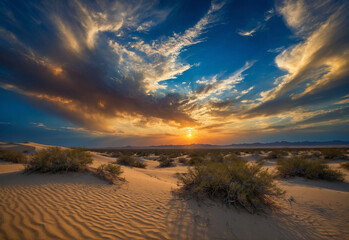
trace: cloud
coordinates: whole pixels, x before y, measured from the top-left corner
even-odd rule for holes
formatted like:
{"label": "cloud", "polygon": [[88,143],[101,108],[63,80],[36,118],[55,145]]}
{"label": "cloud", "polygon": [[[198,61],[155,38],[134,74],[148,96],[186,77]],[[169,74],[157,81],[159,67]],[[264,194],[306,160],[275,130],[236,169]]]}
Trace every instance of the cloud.
{"label": "cloud", "polygon": [[227,78],[220,80],[217,79],[217,75],[213,76],[210,80],[201,81],[197,81],[200,85],[196,91],[192,94],[190,103],[191,102],[195,102],[196,101],[203,100],[209,97],[216,96],[220,95],[227,91],[231,90],[237,84],[244,79],[243,73],[247,70],[252,67],[255,62],[256,61],[249,61],[251,62],[246,62],[244,66],[232,74]]}
{"label": "cloud", "polygon": [[46,124],[41,123],[37,123],[33,122],[32,124],[38,127],[42,128],[46,130],[55,130],[57,129],[50,128],[45,125]]}
{"label": "cloud", "polygon": [[261,93],[261,103],[257,106],[249,110],[250,115],[257,115],[264,114],[268,115],[290,110],[294,108],[310,105],[324,103],[347,93],[349,89],[349,85],[347,80],[349,76],[349,44],[348,46],[349,34],[347,28],[349,21],[347,14],[345,14],[348,10],[348,3],[341,3],[329,1],[323,2],[312,2],[312,3],[301,1],[283,1],[278,9],[296,36],[303,40],[297,44],[289,47],[279,54],[275,60],[276,65],[286,73],[276,87]]}
{"label": "cloud", "polygon": [[239,30],[238,33],[239,35],[244,36],[248,36],[252,37],[254,33],[258,31],[263,25],[260,23],[258,23],[256,27],[250,30]]}
{"label": "cloud", "polygon": [[271,9],[266,12],[265,11],[264,17],[265,15],[264,20],[264,21],[268,21],[274,16],[275,12],[275,11],[273,8]]}
{"label": "cloud", "polygon": [[274,48],[276,49],[271,49],[267,50],[267,52],[274,53],[280,53],[281,52],[286,48],[282,46],[283,47]]}
{"label": "cloud", "polygon": [[[1,87],[24,95],[29,101],[61,116],[83,129],[120,135],[120,129],[126,129],[132,134],[140,129],[139,122],[156,122],[160,132],[168,127],[173,128],[192,126],[199,124],[189,115],[181,109],[183,98],[177,93],[160,94],[158,90],[165,89],[166,85],[162,81],[172,79],[191,68],[191,65],[182,62],[178,57],[185,48],[204,41],[203,35],[211,25],[219,19],[219,11],[225,2],[213,2],[204,16],[192,27],[181,33],[174,33],[171,37],[145,42],[133,33],[144,32],[165,19],[170,10],[160,10],[155,1],[131,1],[97,2],[69,1],[57,1],[49,3],[45,1],[34,3],[24,1],[19,4],[9,2],[5,8],[0,8],[1,21],[0,28],[0,66],[4,70],[0,71]],[[45,127],[42,123],[37,123],[37,127]]]}
{"label": "cloud", "polygon": [[242,36],[247,36],[252,37],[257,31],[261,30],[265,27],[266,23],[267,22],[273,17],[275,13],[274,14],[274,9],[270,9],[264,13],[264,18],[263,22],[258,22],[256,26],[256,27],[252,28],[254,29],[248,30],[240,30],[239,29],[238,34]]}

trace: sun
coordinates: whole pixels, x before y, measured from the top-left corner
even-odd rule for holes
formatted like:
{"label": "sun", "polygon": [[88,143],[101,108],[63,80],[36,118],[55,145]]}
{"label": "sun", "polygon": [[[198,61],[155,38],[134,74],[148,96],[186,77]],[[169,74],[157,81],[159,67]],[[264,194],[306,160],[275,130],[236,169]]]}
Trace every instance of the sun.
{"label": "sun", "polygon": [[192,133],[190,131],[187,135],[188,138],[192,137]]}

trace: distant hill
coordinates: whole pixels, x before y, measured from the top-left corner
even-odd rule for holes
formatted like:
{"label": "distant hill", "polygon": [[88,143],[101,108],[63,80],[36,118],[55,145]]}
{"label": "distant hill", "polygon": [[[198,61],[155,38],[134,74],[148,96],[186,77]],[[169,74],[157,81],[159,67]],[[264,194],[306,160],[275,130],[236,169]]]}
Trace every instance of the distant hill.
{"label": "distant hill", "polygon": [[105,149],[115,148],[128,149],[132,149],[136,148],[143,149],[171,149],[202,148],[273,148],[288,147],[292,148],[299,147],[349,147],[349,141],[343,141],[333,140],[335,141],[317,142],[304,141],[300,142],[294,142],[280,141],[268,143],[262,143],[258,142],[254,143],[246,143],[238,144],[222,145],[200,144],[178,145],[166,145],[144,146],[133,146],[113,147],[109,147]]}

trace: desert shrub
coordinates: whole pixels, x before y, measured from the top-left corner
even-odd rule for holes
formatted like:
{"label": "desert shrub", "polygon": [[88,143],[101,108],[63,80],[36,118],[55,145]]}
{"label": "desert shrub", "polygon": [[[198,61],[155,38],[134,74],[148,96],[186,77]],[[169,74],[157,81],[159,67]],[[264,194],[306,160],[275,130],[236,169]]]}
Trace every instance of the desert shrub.
{"label": "desert shrub", "polygon": [[145,168],[146,166],[146,164],[130,156],[126,155],[122,155],[117,159],[117,163],[123,165],[133,167],[141,168]]}
{"label": "desert shrub", "polygon": [[10,150],[0,149],[0,160],[2,160],[15,163],[26,163],[27,161],[27,156],[20,152]]}
{"label": "desert shrub", "polygon": [[192,166],[199,163],[203,162],[205,160],[201,157],[197,156],[195,156],[191,157],[187,162],[187,165],[190,166]]}
{"label": "desert shrub", "polygon": [[188,169],[187,173],[178,174],[179,180],[179,184],[181,185],[180,192],[198,197],[208,197],[221,200],[228,205],[232,205],[245,208],[249,212],[253,213],[257,211],[262,210],[268,205],[272,204],[271,196],[280,196],[283,192],[274,184],[274,176],[265,170],[261,170],[260,166],[253,164],[248,164],[246,160],[238,159],[234,161],[225,161],[221,162],[207,161],[195,164],[194,167]]}
{"label": "desert shrub", "polygon": [[283,158],[289,154],[285,151],[281,150],[276,149],[278,150],[273,150],[268,154],[267,159],[278,159]]}
{"label": "desert shrub", "polygon": [[259,157],[255,162],[257,162],[255,163],[261,166],[267,161],[267,159],[263,157]]}
{"label": "desert shrub", "polygon": [[346,163],[341,163],[341,165],[340,166],[345,169],[348,170],[349,170],[349,162],[344,162]]}
{"label": "desert shrub", "polygon": [[53,173],[66,171],[84,171],[87,165],[92,163],[93,160],[90,153],[80,149],[62,149],[58,147],[52,147],[50,148],[44,149],[37,152],[33,155],[31,161],[28,162],[26,166],[26,172],[39,172],[44,173],[49,172]]}
{"label": "desert shrub", "polygon": [[106,180],[111,183],[115,183],[116,180],[120,179],[119,176],[123,173],[123,169],[122,171],[121,166],[109,163],[110,164],[103,164],[97,168],[96,173],[98,176]]}
{"label": "desert shrub", "polygon": [[159,167],[163,168],[164,167],[173,167],[175,166],[174,161],[174,160],[168,157],[164,157],[166,158],[160,159],[162,160],[158,162],[160,162]]}
{"label": "desert shrub", "polygon": [[188,160],[187,159],[182,157],[183,158],[179,158],[178,160],[180,164],[181,163],[185,165],[188,165]]}
{"label": "desert shrub", "polygon": [[278,160],[278,164],[277,168],[280,177],[287,178],[297,176],[304,177],[310,179],[322,179],[332,181],[344,181],[343,174],[339,171],[333,170],[326,164],[318,160],[311,160],[299,157],[296,157],[291,159],[285,160]]}
{"label": "desert shrub", "polygon": [[319,151],[322,153],[324,159],[327,160],[333,160],[346,159],[349,158],[345,155],[346,151],[344,149],[330,148],[324,148]]}
{"label": "desert shrub", "polygon": [[208,154],[208,159],[212,161],[219,162],[223,162],[224,160],[224,155],[220,152],[212,152]]}

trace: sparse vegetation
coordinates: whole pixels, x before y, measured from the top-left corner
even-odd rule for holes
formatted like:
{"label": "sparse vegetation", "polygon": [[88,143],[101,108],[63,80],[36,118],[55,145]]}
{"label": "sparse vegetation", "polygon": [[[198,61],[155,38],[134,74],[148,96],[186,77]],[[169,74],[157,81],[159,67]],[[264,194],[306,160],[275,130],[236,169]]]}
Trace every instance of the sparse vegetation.
{"label": "sparse vegetation", "polygon": [[188,173],[178,174],[179,180],[181,187],[180,192],[198,197],[208,197],[221,200],[228,205],[232,205],[244,208],[251,213],[258,211],[262,211],[267,206],[272,203],[271,196],[279,196],[284,193],[274,184],[274,176],[265,170],[261,170],[260,166],[253,164],[248,164],[246,160],[238,159],[234,159],[234,161],[225,161],[221,162],[209,161],[197,162],[192,168],[188,168]]}
{"label": "sparse vegetation", "polygon": [[58,147],[53,147],[44,149],[37,152],[33,155],[31,161],[28,162],[26,166],[26,172],[39,172],[44,173],[51,172],[49,173],[63,172],[74,171],[72,172],[83,171],[86,169],[87,165],[92,163],[92,158],[90,153],[80,149],[62,149]]}
{"label": "sparse vegetation", "polygon": [[267,159],[263,157],[259,157],[256,161],[256,165],[257,164],[261,166],[267,161]]}
{"label": "sparse vegetation", "polygon": [[6,161],[14,163],[26,163],[28,159],[26,155],[20,152],[10,150],[0,149],[0,160]]}
{"label": "sparse vegetation", "polygon": [[190,166],[192,166],[196,164],[201,163],[203,162],[203,158],[199,156],[193,156],[187,161],[187,165]]}
{"label": "sparse vegetation", "polygon": [[122,155],[118,157],[117,162],[119,164],[127,166],[141,168],[145,168],[147,165],[144,163],[130,156],[124,155]]}
{"label": "sparse vegetation", "polygon": [[96,169],[98,170],[93,170],[89,169],[89,171],[93,172],[94,173],[98,176],[111,183],[115,183],[118,180],[122,180],[122,178],[118,177],[123,173],[123,169],[122,171],[121,166],[109,163],[110,164],[103,164]]}
{"label": "sparse vegetation", "polygon": [[183,158],[179,158],[178,160],[180,164],[181,163],[185,165],[188,165],[188,160],[187,159],[182,157]]}
{"label": "sparse vegetation", "polygon": [[275,149],[277,150],[272,150],[268,155],[266,158],[269,159],[279,159],[283,158],[288,155],[288,152],[284,151],[285,150]]}
{"label": "sparse vegetation", "polygon": [[349,170],[349,162],[344,162],[346,163],[341,163],[341,165],[340,166],[345,169],[348,170]]}
{"label": "sparse vegetation", "polygon": [[161,158],[160,156],[159,162],[160,162],[159,166],[160,168],[169,167],[173,167],[175,166],[174,161],[174,160],[166,156],[162,156]]}
{"label": "sparse vegetation", "polygon": [[286,178],[297,176],[304,177],[310,179],[322,179],[332,181],[344,181],[343,174],[339,171],[331,169],[328,165],[318,160],[311,160],[300,157],[296,157],[286,160],[278,160],[278,164],[277,169],[279,173],[279,177]]}
{"label": "sparse vegetation", "polygon": [[327,160],[338,160],[345,159],[349,158],[344,154],[346,153],[345,149],[333,148],[324,148],[320,150],[322,154],[324,159]]}

